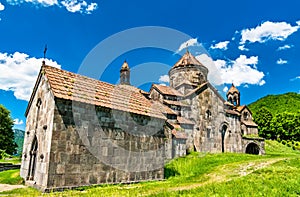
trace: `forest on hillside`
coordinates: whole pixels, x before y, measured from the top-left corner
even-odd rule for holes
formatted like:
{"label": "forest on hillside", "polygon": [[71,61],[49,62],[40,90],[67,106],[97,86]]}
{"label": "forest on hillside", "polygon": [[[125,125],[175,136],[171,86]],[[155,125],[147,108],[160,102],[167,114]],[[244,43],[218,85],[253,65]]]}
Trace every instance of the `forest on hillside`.
{"label": "forest on hillside", "polygon": [[300,149],[300,94],[294,93],[285,93],[287,94],[275,95],[269,95],[260,99],[253,103],[248,106],[251,109],[254,120],[258,125],[259,133],[260,136],[269,139],[277,140],[294,148]]}

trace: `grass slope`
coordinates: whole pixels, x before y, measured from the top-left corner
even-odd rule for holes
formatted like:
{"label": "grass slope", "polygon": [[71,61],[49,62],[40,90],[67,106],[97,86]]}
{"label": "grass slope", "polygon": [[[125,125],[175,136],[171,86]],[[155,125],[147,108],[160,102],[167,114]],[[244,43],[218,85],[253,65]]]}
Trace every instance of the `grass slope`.
{"label": "grass slope", "polygon": [[19,169],[15,169],[13,170],[9,170],[0,172],[0,183],[3,184],[9,184],[14,185],[21,184],[23,183],[23,179],[20,176],[20,171]]}
{"label": "grass slope", "polygon": [[260,108],[265,107],[274,115],[278,113],[282,113],[287,111],[292,113],[297,112],[300,110],[300,94],[294,93],[285,93],[287,94],[275,95],[269,95],[262,98],[248,105],[254,115]]}
{"label": "grass slope", "polygon": [[[49,196],[182,196],[278,196],[300,196],[300,176],[296,176],[300,173],[300,152],[292,149],[274,141],[266,141],[266,149],[267,155],[263,156],[230,153],[220,154],[213,154],[193,153],[183,158],[176,159],[167,164],[165,168],[166,177],[166,181],[156,181],[125,185],[124,184],[116,185],[105,185],[86,187],[82,187],[75,190],[54,193],[50,193]],[[0,193],[2,195],[41,196],[40,192],[30,187],[25,189],[18,189]]]}
{"label": "grass slope", "polygon": [[15,129],[14,130],[14,141],[16,142],[17,146],[17,155],[21,155],[22,153],[23,148],[24,136],[24,132],[23,130]]}

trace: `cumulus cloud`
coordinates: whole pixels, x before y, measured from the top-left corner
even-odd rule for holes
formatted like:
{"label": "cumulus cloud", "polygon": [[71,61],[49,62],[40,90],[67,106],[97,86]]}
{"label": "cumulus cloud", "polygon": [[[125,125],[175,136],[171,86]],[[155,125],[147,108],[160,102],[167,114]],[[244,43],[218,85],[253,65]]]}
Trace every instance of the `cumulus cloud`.
{"label": "cumulus cloud", "polygon": [[267,41],[268,40],[278,40],[282,41],[298,30],[300,26],[300,22],[298,21],[296,26],[292,26],[291,24],[284,22],[273,22],[267,21],[254,28],[242,30],[241,34],[242,38],[241,37],[240,44],[242,45],[248,42],[252,43],[257,42],[262,43]]}
{"label": "cumulus cloud", "polygon": [[6,8],[5,7],[0,1],[0,11],[2,11]]}
{"label": "cumulus cloud", "polygon": [[169,76],[167,75],[162,75],[161,77],[160,75],[159,82],[164,83],[169,83]]}
{"label": "cumulus cloud", "polygon": [[275,62],[280,65],[285,64],[289,63],[288,62],[287,60],[284,60],[280,58]]}
{"label": "cumulus cloud", "polygon": [[14,124],[17,125],[22,125],[24,123],[23,120],[21,120],[17,118],[13,120]]}
{"label": "cumulus cloud", "polygon": [[242,51],[249,51],[249,49],[244,47],[246,46],[245,45],[242,45],[238,46],[238,50],[239,49]]}
{"label": "cumulus cloud", "polygon": [[212,49],[216,49],[227,50],[228,48],[227,47],[229,43],[229,41],[225,41],[217,43],[216,44],[211,46],[210,48]]}
{"label": "cumulus cloud", "polygon": [[92,3],[88,4],[86,1],[72,0],[64,0],[60,2],[68,11],[73,13],[78,12],[82,13],[91,14],[96,8],[97,10],[97,3]]}
{"label": "cumulus cloud", "polygon": [[[216,65],[217,64],[225,64],[227,63],[223,60],[212,61],[214,60],[211,57],[206,54],[201,54],[196,56],[196,59],[209,69],[208,78],[208,79],[212,84],[217,85],[223,84],[223,80],[221,79],[220,70]],[[225,62],[222,62],[223,61]]]}
{"label": "cumulus cloud", "polygon": [[55,6],[62,7],[66,9],[68,11],[73,13],[80,12],[78,13],[90,14],[95,10],[98,8],[98,4],[94,2],[88,3],[87,1],[83,0],[7,0],[8,3],[12,5],[18,5],[24,3],[31,3],[35,5],[44,7]]}
{"label": "cumulus cloud", "polygon": [[195,46],[199,46],[200,44],[199,42],[198,44],[197,38],[192,38],[188,40],[187,41],[182,43],[179,48],[178,47],[177,53],[188,47]]}
{"label": "cumulus cloud", "polygon": [[229,90],[227,86],[226,85],[223,89],[223,92],[227,93],[228,89]]}
{"label": "cumulus cloud", "polygon": [[281,51],[279,50],[284,50],[289,49],[293,47],[293,45],[286,45],[288,44],[285,45],[277,48],[279,49],[276,50]]}
{"label": "cumulus cloud", "polygon": [[260,86],[265,84],[264,77],[264,73],[258,70],[256,66],[258,63],[258,57],[254,56],[248,57],[244,55],[240,55],[237,59],[233,60],[229,60],[227,61],[219,59],[214,61],[211,58],[204,54],[196,57],[199,61],[209,69],[209,73],[208,77],[214,85],[230,84],[233,83],[237,86],[244,84],[255,85],[260,85]]}
{"label": "cumulus cloud", "polygon": [[[42,64],[43,58],[39,58],[31,57],[25,53],[15,52],[14,54],[2,53],[0,51],[0,89],[6,91],[13,91],[14,95],[17,99],[24,100],[28,101],[29,99]],[[46,59],[46,64],[55,67],[60,68],[61,66],[56,62],[50,59]]]}

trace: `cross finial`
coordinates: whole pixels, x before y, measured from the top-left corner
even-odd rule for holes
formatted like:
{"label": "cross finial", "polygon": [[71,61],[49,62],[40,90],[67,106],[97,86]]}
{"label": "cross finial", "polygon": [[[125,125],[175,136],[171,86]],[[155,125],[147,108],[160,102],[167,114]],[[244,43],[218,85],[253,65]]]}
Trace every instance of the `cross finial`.
{"label": "cross finial", "polygon": [[44,60],[46,58],[47,46],[47,45],[46,43],[44,50]]}

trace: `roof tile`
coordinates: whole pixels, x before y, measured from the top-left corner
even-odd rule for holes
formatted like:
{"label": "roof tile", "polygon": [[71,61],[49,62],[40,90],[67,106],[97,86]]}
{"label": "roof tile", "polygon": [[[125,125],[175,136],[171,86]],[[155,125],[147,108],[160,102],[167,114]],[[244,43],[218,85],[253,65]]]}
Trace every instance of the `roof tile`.
{"label": "roof tile", "polygon": [[48,80],[52,91],[55,97],[70,100],[81,102],[104,107],[120,110],[143,115],[154,117],[162,119],[166,119],[159,109],[156,108],[151,101],[146,98],[141,92],[140,89],[127,85],[114,85],[80,75],[73,73],[49,66],[43,66],[42,69]]}

